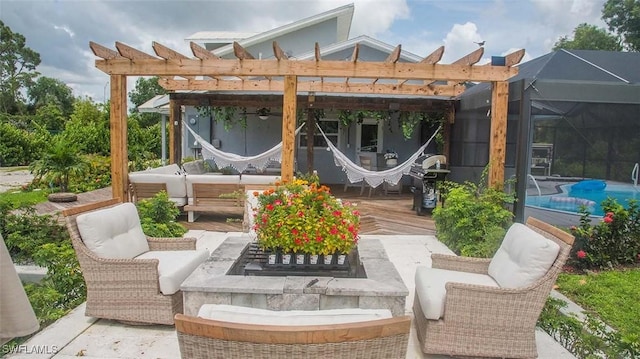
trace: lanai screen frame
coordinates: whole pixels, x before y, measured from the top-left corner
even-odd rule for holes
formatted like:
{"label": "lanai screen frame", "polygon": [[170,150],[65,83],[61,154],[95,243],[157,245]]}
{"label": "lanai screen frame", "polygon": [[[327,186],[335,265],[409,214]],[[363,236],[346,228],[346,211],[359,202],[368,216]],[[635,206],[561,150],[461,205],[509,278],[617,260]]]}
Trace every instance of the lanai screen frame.
{"label": "lanai screen frame", "polygon": [[[290,60],[274,40],[273,47],[275,59],[256,59],[238,43],[233,42],[236,59],[222,59],[195,43],[189,44],[195,58],[191,58],[156,42],[152,42],[156,57],[119,42],[115,43],[116,51],[90,41],[90,48],[99,59],[94,62],[96,67],[110,76],[110,125],[112,196],[124,200],[128,198],[127,117],[127,76],[159,76],[161,85],[169,91],[186,90],[224,91],[230,89],[249,92],[258,90],[279,91],[283,92],[282,156],[281,179],[291,181],[294,166],[295,134],[298,91],[331,93],[393,95],[406,94],[425,96],[459,96],[465,82],[492,82],[490,158],[489,186],[502,186],[504,179],[508,93],[508,79],[516,75],[518,70],[514,65],[518,64],[524,55],[524,49],[505,56],[505,66],[475,65],[483,57],[483,47],[451,64],[439,64],[445,47],[441,47],[417,63],[398,62],[402,45],[397,46],[385,61],[377,62],[358,61],[358,45],[354,47],[353,55],[349,61],[322,61],[320,46],[315,43],[315,60]],[[177,144],[181,135],[180,103],[170,100],[170,163],[176,163]],[[349,79],[369,79],[368,83],[350,83]],[[339,83],[324,79],[343,79]],[[435,84],[438,81],[446,81],[444,85]]]}

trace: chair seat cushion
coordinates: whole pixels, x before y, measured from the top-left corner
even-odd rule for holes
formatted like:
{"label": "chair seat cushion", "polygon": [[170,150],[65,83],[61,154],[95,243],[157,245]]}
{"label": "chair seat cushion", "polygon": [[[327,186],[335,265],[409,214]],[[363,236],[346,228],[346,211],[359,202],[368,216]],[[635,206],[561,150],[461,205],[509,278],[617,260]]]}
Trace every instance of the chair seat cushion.
{"label": "chair seat cushion", "polygon": [[150,251],[137,256],[136,259],[158,259],[159,284],[160,290],[164,295],[171,295],[175,293],[179,290],[182,283],[198,266],[208,258],[209,252],[204,248],[199,250],[165,251]]}
{"label": "chair seat cushion", "polygon": [[149,250],[147,239],[141,227],[138,213],[134,204],[127,202],[113,207],[78,215],[76,220],[79,232],[83,242],[93,253],[102,258],[123,259],[131,259]]}
{"label": "chair seat cushion", "polygon": [[351,323],[389,318],[393,317],[391,311],[387,309],[365,309],[355,308],[324,310],[316,310],[306,311],[302,310],[276,311],[231,305],[205,304],[199,309],[198,317],[214,320],[237,323],[263,325],[317,325]]}
{"label": "chair seat cushion", "polygon": [[558,244],[538,233],[532,229],[520,223],[514,223],[507,232],[501,245],[492,259],[488,269],[488,274],[503,288],[521,288],[530,285],[544,276],[555,261],[560,249]]}
{"label": "chair seat cushion", "polygon": [[462,272],[431,268],[424,266],[420,266],[416,269],[415,280],[415,289],[418,296],[420,306],[426,318],[432,320],[437,320],[443,317],[445,312],[446,290],[445,286],[447,282],[451,282],[471,284],[493,287],[498,287],[498,285],[490,276],[483,274]]}

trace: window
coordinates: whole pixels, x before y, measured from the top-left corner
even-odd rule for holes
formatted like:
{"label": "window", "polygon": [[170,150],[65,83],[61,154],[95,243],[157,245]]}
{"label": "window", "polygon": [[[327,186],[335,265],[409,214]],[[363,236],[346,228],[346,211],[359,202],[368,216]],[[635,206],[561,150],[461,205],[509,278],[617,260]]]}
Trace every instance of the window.
{"label": "window", "polygon": [[[338,146],[339,134],[339,123],[337,119],[321,119],[317,121],[317,122],[320,127],[330,141],[336,146]],[[321,133],[316,129],[313,141],[313,146],[323,148],[329,147],[328,146]],[[307,148],[307,139],[306,126],[299,132],[299,148]]]}

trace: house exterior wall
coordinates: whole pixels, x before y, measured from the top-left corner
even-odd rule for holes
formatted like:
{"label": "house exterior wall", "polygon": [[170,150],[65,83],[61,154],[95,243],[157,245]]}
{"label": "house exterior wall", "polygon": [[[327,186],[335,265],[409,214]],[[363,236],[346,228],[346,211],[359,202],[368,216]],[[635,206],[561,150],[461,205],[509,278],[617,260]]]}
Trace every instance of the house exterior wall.
{"label": "house exterior wall", "polygon": [[[321,47],[334,43],[337,38],[337,18],[326,21],[300,29],[294,32],[288,33],[268,41],[244,47],[249,52],[256,58],[260,58],[260,54],[263,59],[274,58],[272,41],[276,41],[282,50],[289,55],[299,54],[314,51],[315,43],[318,42]],[[232,52],[231,54],[224,56],[226,58],[236,58]]]}

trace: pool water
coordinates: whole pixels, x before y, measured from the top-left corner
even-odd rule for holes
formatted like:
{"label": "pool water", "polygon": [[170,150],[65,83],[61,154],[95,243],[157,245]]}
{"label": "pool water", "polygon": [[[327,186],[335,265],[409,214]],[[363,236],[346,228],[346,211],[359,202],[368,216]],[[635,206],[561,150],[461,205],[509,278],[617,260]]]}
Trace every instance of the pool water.
{"label": "pool water", "polygon": [[[640,187],[636,188],[630,185],[608,184],[604,190],[600,190],[584,191],[571,189],[572,184],[569,184],[560,186],[562,193],[540,196],[527,196],[525,205],[530,206],[567,212],[578,213],[580,206],[590,201],[596,202],[592,206],[587,206],[592,215],[603,216],[604,214],[600,204],[608,197],[614,198],[617,202],[625,207],[628,207],[628,201],[634,199],[640,202]],[[576,201],[567,201],[571,197],[576,198]]]}

